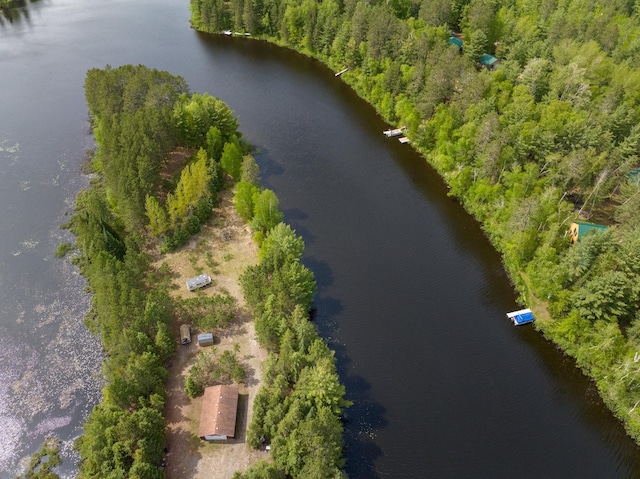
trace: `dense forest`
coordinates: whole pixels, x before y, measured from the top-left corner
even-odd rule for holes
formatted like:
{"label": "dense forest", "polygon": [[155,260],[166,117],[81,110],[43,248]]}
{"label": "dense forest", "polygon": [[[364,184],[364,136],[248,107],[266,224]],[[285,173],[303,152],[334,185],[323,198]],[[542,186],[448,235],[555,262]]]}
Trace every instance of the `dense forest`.
{"label": "dense forest", "polygon": [[[255,448],[271,442],[274,464],[262,463],[243,474],[250,478],[342,477],[342,408],[347,407],[332,353],[309,322],[309,311],[315,288],[314,274],[299,262],[305,244],[283,222],[276,195],[258,185],[258,167],[237,129],[237,121],[226,104],[208,94],[191,93],[182,78],[141,66],[89,70],[84,87],[98,147],[90,163],[95,173],[90,188],[77,195],[75,214],[67,226],[75,233],[78,252],[74,259],[88,280],[93,303],[85,321],[92,332],[100,336],[105,350],[103,401],[93,409],[76,444],[81,456],[79,478],[162,478],[166,442],[164,417],[166,364],[175,350],[178,319],[200,328],[224,327],[234,315],[235,302],[230,296],[218,295],[178,299],[171,296],[172,273],[166,264],[158,269],[151,268],[149,250],[167,251],[179,247],[210,218],[220,188],[235,188],[235,204],[244,219],[249,221],[263,259],[243,274],[243,288],[254,315],[260,341],[270,352],[264,386],[255,401],[254,423],[250,424],[249,441]],[[49,463],[41,464],[45,451],[32,462],[42,475],[49,474]],[[223,357],[229,364],[229,378],[243,379],[233,359]],[[185,386],[191,396],[202,394],[192,375]],[[214,381],[221,379],[219,372],[201,371],[210,365],[198,364],[196,369]]]}
{"label": "dense forest", "polygon": [[[341,76],[391,124],[406,127],[406,135],[449,185],[451,193],[482,225],[501,255],[524,304],[534,307],[540,330],[575,360],[594,381],[606,403],[623,422],[630,435],[640,441],[640,163],[640,3],[631,1],[565,0],[392,0],[384,1],[331,0],[191,0],[193,27],[215,33],[228,30],[275,42],[319,59],[336,71],[349,69]],[[569,226],[580,219],[608,227],[583,237],[574,245],[569,244]]]}

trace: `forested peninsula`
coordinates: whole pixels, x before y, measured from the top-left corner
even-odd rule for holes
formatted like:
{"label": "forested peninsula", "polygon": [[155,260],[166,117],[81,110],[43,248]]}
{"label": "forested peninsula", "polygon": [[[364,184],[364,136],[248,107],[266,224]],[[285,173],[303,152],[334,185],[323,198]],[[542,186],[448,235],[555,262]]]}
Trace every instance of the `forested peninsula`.
{"label": "forested peninsula", "polygon": [[[350,405],[337,375],[334,355],[310,322],[309,313],[316,285],[313,273],[300,262],[305,243],[283,220],[275,193],[258,185],[259,169],[240,133],[233,113],[223,101],[205,94],[191,93],[183,78],[141,66],[92,69],[86,74],[85,91],[97,147],[90,164],[94,173],[90,187],[77,195],[75,212],[68,226],[77,237],[75,261],[88,281],[93,303],[85,321],[90,330],[101,337],[105,352],[103,401],[93,409],[76,444],[81,456],[79,478],[131,478],[148,479],[165,477],[166,422],[163,416],[166,396],[167,365],[175,351],[180,323],[188,323],[201,330],[223,330],[235,313],[233,298],[226,295],[198,295],[182,298],[172,294],[172,272],[166,263],[153,268],[150,255],[178,249],[210,219],[220,191],[232,188],[237,212],[249,224],[259,247],[260,262],[246,269],[239,279],[253,318],[259,343],[269,351],[263,386],[255,398],[253,415],[246,441],[255,448],[271,444],[270,461],[259,461],[254,467],[236,474],[236,478],[342,478],[342,410]],[[193,367],[185,386],[191,398],[203,393],[198,377],[221,379],[220,371],[196,371]],[[244,379],[231,351],[222,355],[232,373],[224,381]],[[222,365],[202,362],[197,366],[222,369]],[[41,467],[37,456],[33,467]],[[50,471],[39,469],[42,477]]]}
{"label": "forested peninsula", "polygon": [[[604,401],[623,422],[629,434],[640,443],[640,160],[640,12],[637,2],[584,0],[421,0],[358,1],[354,0],[191,0],[193,27],[206,32],[244,33],[285,46],[321,60],[337,72],[349,69],[340,76],[392,125],[406,126],[406,135],[449,185],[451,194],[479,221],[500,254],[524,304],[533,308],[538,319],[536,326],[594,380]],[[570,245],[569,226],[580,219],[602,226]]]}

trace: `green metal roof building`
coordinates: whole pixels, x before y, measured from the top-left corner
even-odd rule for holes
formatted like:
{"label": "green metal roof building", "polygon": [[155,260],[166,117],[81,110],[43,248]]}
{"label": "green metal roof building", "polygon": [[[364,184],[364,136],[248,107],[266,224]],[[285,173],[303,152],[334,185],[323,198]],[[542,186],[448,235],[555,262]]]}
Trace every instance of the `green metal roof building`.
{"label": "green metal roof building", "polygon": [[483,54],[480,60],[481,64],[489,69],[494,69],[499,63],[499,59],[494,56],[484,53],[486,54]]}
{"label": "green metal roof building", "polygon": [[577,221],[576,221],[571,224],[570,229],[570,241],[574,244],[580,241],[584,235],[591,231],[603,231],[607,229],[607,227],[603,225]]}

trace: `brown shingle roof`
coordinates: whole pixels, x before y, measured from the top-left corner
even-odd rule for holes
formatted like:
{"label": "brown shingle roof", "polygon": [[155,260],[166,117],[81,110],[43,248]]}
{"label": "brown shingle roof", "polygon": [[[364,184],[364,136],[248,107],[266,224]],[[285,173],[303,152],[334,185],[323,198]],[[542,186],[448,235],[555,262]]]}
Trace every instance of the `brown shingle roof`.
{"label": "brown shingle roof", "polygon": [[228,437],[235,437],[235,428],[238,399],[238,390],[236,386],[223,385],[219,385],[206,388],[204,394],[198,436],[202,438],[212,435],[225,435]]}

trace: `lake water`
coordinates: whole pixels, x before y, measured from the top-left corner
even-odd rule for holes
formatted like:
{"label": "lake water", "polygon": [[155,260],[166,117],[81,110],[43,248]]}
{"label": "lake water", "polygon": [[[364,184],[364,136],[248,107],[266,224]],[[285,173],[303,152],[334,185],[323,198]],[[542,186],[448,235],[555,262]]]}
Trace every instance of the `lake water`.
{"label": "lake water", "polygon": [[60,226],[72,210],[74,195],[89,181],[80,169],[87,149],[93,146],[82,87],[88,68],[140,63],[185,77],[193,91],[208,92],[225,100],[238,116],[244,136],[256,147],[264,184],[276,192],[287,221],[302,235],[307,246],[304,261],[315,273],[319,284],[313,320],[337,354],[339,371],[354,405],[347,413],[345,451],[349,476],[362,478],[487,477],[640,477],[640,452],[599,399],[594,388],[567,359],[530,327],[513,328],[503,314],[520,306],[498,258],[477,225],[447,193],[438,176],[408,147],[382,137],[387,125],[326,68],[316,62],[265,43],[199,34],[189,28],[186,0],[85,2],[81,0],[45,0],[27,4],[0,19],[0,330],[3,340],[0,364],[0,479],[16,475],[19,461],[37,450],[48,432],[63,440],[63,474],[72,478],[77,460],[70,448],[89,410],[100,398],[100,347],[81,325],[90,302],[83,279],[69,262],[53,256],[58,244],[72,239]]}

